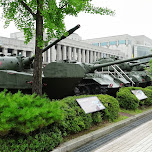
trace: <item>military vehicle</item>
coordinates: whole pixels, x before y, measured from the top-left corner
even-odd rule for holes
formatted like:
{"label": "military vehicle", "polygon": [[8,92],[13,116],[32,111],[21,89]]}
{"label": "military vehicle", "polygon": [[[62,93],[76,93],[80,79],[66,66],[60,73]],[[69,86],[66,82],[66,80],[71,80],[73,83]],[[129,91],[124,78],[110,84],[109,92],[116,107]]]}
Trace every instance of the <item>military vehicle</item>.
{"label": "military vehicle", "polygon": [[[133,86],[139,86],[144,87],[151,84],[151,80],[146,71],[145,72],[145,68],[146,66],[144,65],[150,61],[138,62],[140,61],[133,61],[129,62],[126,62],[118,64],[117,68],[115,65],[116,70],[118,70],[118,72],[121,72],[125,79],[129,81],[128,76],[133,82]],[[97,61],[93,63],[95,64],[99,64],[106,63],[112,61],[119,61],[118,59],[116,60],[113,58],[108,58],[104,59],[100,59]],[[110,67],[105,67],[107,68],[103,68],[102,71],[107,71],[114,72],[114,68]],[[124,74],[120,71],[122,71],[126,74]],[[128,77],[126,77],[127,74]]]}
{"label": "military vehicle", "polygon": [[147,71],[145,70],[146,68],[146,63],[150,62],[149,61],[145,61],[143,62],[135,63],[130,65],[130,70],[131,68],[130,73],[128,70],[126,73],[131,79],[132,77],[132,81],[133,80],[135,84],[134,86],[146,87],[147,86],[151,85],[151,80],[150,76],[149,76]]}
{"label": "military vehicle", "polygon": [[[134,80],[137,80],[140,85],[140,80],[138,77],[142,78],[141,81],[142,84],[143,82],[143,77],[145,77],[147,76],[140,73],[138,72],[140,71],[136,71],[140,74],[138,76],[137,74],[134,76],[132,71],[132,77],[130,72],[128,75],[127,70],[131,71],[133,68],[137,66],[137,64],[132,64],[127,62],[135,61],[140,59],[152,57],[152,55],[148,55],[146,56],[133,58],[131,59],[122,60],[118,60],[110,62],[97,64],[84,64],[83,62],[83,67],[85,67],[86,74],[85,75],[81,82],[75,87],[75,91],[74,92],[79,95],[84,94],[89,94],[108,93],[115,93],[120,87],[127,86],[136,86],[137,84],[138,83]],[[124,62],[125,67],[122,67],[126,70],[125,73],[118,65],[121,64],[121,66]],[[147,78],[146,81],[147,82],[151,81],[151,80]],[[142,67],[142,65],[140,62],[140,67]],[[144,74],[145,72],[144,70],[144,72],[142,71]],[[105,59],[106,61],[108,60],[106,59]],[[114,59],[109,59],[112,60]]]}
{"label": "military vehicle", "polygon": [[[32,87],[33,71],[31,67],[34,59],[34,56],[30,57],[17,56],[9,56],[1,55],[0,58],[0,76],[1,74],[0,81],[0,90],[2,90],[5,88],[11,91],[11,92],[15,92],[19,90],[26,93],[31,93],[32,89]],[[47,71],[48,67],[46,66],[43,70],[42,76],[43,86],[43,93],[47,93],[48,96],[57,97],[55,96],[65,91],[69,93],[64,93],[62,94],[68,95],[71,91],[73,88],[75,84],[79,79],[79,77],[73,75],[73,78],[69,79],[65,77],[63,78],[62,76],[65,72],[63,70],[57,71],[52,66],[51,70],[54,74],[53,76],[49,77],[50,76]],[[46,51],[51,47],[67,37],[63,35],[61,38],[56,40],[52,43],[43,49],[42,52]],[[81,26],[79,25],[78,25],[68,31],[69,36],[71,34]],[[50,91],[53,90],[53,92]]]}
{"label": "military vehicle", "polygon": [[[74,95],[74,90],[76,90],[82,94],[86,94],[86,90],[90,92],[92,95],[92,91],[94,94],[98,93],[102,93],[106,91],[106,89],[108,89],[110,85],[108,82],[103,85],[101,80],[92,78],[87,78],[93,73],[99,74],[98,71],[100,71],[102,68],[122,63],[140,59],[150,57],[152,57],[152,55],[147,55],[149,56],[140,57],[127,60],[117,61],[107,63],[99,64],[90,64],[74,62],[53,62],[46,65],[42,70],[43,93],[46,93],[50,98],[57,99],[65,97],[70,95]],[[34,59],[34,55],[33,57],[23,57],[17,56],[19,57],[9,56],[10,57],[1,56],[0,59],[0,75],[1,73],[0,82],[0,89],[2,89],[6,88],[13,91],[20,90],[27,91],[31,92],[33,75],[32,72],[31,66]],[[42,50],[44,52],[51,47],[66,37],[64,36],[63,36],[59,39],[58,39]],[[67,32],[70,34],[80,27],[78,24],[77,26]],[[113,87],[112,84],[111,87]],[[112,78],[107,78],[110,79]]]}

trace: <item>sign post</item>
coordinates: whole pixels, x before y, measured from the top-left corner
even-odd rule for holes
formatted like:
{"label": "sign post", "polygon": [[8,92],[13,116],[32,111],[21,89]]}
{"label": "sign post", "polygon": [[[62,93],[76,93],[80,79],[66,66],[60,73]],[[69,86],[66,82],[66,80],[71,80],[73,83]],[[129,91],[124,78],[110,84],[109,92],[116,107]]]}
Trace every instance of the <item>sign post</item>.
{"label": "sign post", "polygon": [[103,105],[99,99],[95,96],[93,97],[89,97],[77,99],[76,100],[80,106],[85,112],[86,114],[98,111],[105,109],[104,105]]}
{"label": "sign post", "polygon": [[143,92],[142,90],[131,90],[132,93],[140,100],[146,99],[147,97]]}

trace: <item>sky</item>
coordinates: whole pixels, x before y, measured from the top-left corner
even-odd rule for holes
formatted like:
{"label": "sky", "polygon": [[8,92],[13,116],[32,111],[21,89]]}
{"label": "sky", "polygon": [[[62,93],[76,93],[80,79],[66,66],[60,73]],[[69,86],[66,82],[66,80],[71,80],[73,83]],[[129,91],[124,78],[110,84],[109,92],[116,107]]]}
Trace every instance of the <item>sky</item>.
{"label": "sky", "polygon": [[[106,7],[110,9],[115,10],[115,14],[116,15],[112,16],[91,14],[79,13],[77,17],[69,16],[65,17],[65,23],[67,30],[79,24],[81,25],[80,29],[79,29],[74,33],[76,33],[82,37],[82,39],[88,39],[104,37],[119,35],[128,34],[132,36],[140,35],[144,35],[152,39],[152,0],[92,0],[92,4],[94,4],[94,6],[105,7]],[[0,36],[6,37],[10,37],[10,33],[18,32],[18,31],[13,23],[13,21],[7,29],[3,28],[4,23],[2,19],[0,17]],[[0,10],[1,14],[2,10]]]}

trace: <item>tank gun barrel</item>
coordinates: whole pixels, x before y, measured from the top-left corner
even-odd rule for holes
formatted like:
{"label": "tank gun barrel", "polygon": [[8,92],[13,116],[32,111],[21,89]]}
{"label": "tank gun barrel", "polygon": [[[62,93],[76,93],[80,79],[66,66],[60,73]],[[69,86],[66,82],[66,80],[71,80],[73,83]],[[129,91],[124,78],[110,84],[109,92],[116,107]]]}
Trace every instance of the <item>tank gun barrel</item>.
{"label": "tank gun barrel", "polygon": [[[53,42],[47,46],[42,50],[42,54],[43,53],[56,44],[60,41],[64,39],[70,35],[74,32],[79,28],[80,28],[80,25],[79,24],[77,25],[68,31],[67,30],[68,35],[67,36],[63,35],[62,34],[61,38],[58,39]],[[34,55],[31,57],[23,60],[23,64],[26,65],[31,64],[35,57],[35,55]]]}
{"label": "tank gun barrel", "polygon": [[96,66],[96,64],[92,66],[90,66],[90,71],[93,71],[100,68],[110,66],[116,64],[120,64],[121,63],[133,61],[141,59],[148,58],[152,57],[152,54],[144,56],[128,59],[115,61],[114,62],[110,62],[102,64],[97,64]]}
{"label": "tank gun barrel", "polygon": [[130,67],[132,67],[143,64],[149,63],[149,61],[143,61],[145,62],[141,62],[130,65]]}
{"label": "tank gun barrel", "polygon": [[56,44],[63,39],[64,39],[70,35],[79,28],[80,28],[80,27],[79,23],[78,25],[74,27],[68,31],[66,32],[68,32],[68,36],[62,35],[61,38],[57,39],[57,40],[50,44],[42,50],[42,53],[46,51],[54,45]]}

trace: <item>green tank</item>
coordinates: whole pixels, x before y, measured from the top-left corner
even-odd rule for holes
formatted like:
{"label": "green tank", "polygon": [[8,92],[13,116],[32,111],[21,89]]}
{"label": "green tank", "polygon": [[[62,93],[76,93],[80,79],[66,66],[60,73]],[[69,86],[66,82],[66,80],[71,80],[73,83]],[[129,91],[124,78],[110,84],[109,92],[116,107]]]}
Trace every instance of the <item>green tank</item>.
{"label": "green tank", "polygon": [[[148,77],[144,70],[143,72],[145,66],[143,64],[146,62],[142,63],[134,64],[132,64],[136,62],[132,62],[140,59],[152,57],[152,55],[148,55],[146,56],[129,59],[123,60],[118,60],[114,61],[114,59],[103,59],[92,64],[84,64],[83,66],[86,72],[84,73],[86,73],[84,77],[81,82],[77,85],[75,89],[75,93],[79,95],[84,94],[95,94],[102,93],[115,94],[115,92],[121,87],[126,86],[140,86],[136,84],[138,83],[137,82],[142,86],[144,78],[146,78],[145,81],[146,83],[150,83],[148,82],[151,81],[150,77]],[[123,69],[122,71],[117,65],[120,65],[120,63]],[[115,69],[118,76],[117,78],[114,73]],[[137,69],[135,72],[135,67]],[[131,70],[133,70],[134,68],[134,71]],[[135,75],[133,74],[136,73]],[[102,60],[102,64],[101,62]],[[106,73],[105,71],[106,69]]]}
{"label": "green tank", "polygon": [[[48,64],[44,67],[42,69],[43,93],[46,93],[50,98],[57,99],[65,97],[70,95],[74,95],[74,90],[79,91],[81,89],[77,87],[83,85],[81,88],[86,88],[88,92],[87,94],[91,93],[92,94],[91,90],[95,92],[92,93],[103,93],[110,87],[108,86],[112,87],[115,85],[107,82],[112,78],[108,77],[104,85],[103,82],[99,78],[99,72],[102,68],[107,67],[113,65],[140,59],[143,58],[152,57],[152,55],[147,56],[131,59],[119,61],[113,61],[108,63],[98,64],[90,64],[75,62],[53,62]],[[31,92],[33,75],[31,66],[34,59],[34,55],[33,57],[15,57],[13,56],[7,57],[3,56],[5,57],[0,57],[0,75],[1,73],[0,82],[0,89],[2,89],[6,88],[10,90],[20,90],[27,91]],[[59,39],[58,39],[42,50],[44,52],[51,47],[66,37],[64,36],[63,36]],[[78,24],[77,26],[67,32],[70,34],[80,27]],[[92,74],[96,73],[96,77],[91,77],[91,73]],[[82,89],[83,94],[86,94],[86,90]],[[113,80],[110,81],[113,82]]]}
{"label": "green tank", "polygon": [[[33,72],[32,65],[34,58],[34,56],[30,57],[17,56],[6,56],[2,55],[1,57],[0,55],[0,76],[1,74],[0,81],[0,90],[2,90],[5,88],[11,91],[11,92],[15,92],[19,90],[26,93],[31,93],[32,91],[32,86]],[[53,66],[51,70],[54,74],[53,76],[48,72],[47,71],[48,67],[51,67],[50,63],[49,65],[42,69],[43,71],[42,75],[43,87],[43,93],[47,93],[48,96],[52,98],[59,98],[61,92],[61,97],[62,97],[71,93],[71,89],[72,91],[74,86],[79,80],[79,76],[73,76],[71,74],[71,79],[65,78],[67,77],[61,77],[63,76],[62,72],[65,73],[63,70],[59,71],[56,71]],[[63,35],[61,38],[56,40],[41,51],[45,52],[51,47],[67,37]],[[81,26],[79,25],[78,25],[68,31],[69,35],[71,34]],[[72,68],[76,67],[75,66],[74,64]],[[62,88],[63,90],[59,89]],[[53,62],[52,65],[54,64]],[[62,86],[64,85],[65,87]]]}
{"label": "green tank", "polygon": [[[129,77],[132,81],[135,83],[132,85],[136,86],[140,86],[143,87],[149,85],[151,85],[151,79],[149,75],[147,73],[145,69],[145,64],[149,62],[149,61],[140,62],[138,61],[133,60],[133,61],[128,62],[127,60],[127,62],[116,64],[120,67],[116,68],[120,73],[120,69],[125,72],[125,74],[122,74],[126,80],[131,81],[127,78]],[[101,64],[105,62],[106,63],[107,63],[111,60],[115,61],[119,61],[121,60],[116,60],[113,58],[109,58],[111,59],[101,59],[95,62],[95,64],[97,63]],[[112,72],[115,70],[111,67],[109,67],[110,72]],[[109,69],[106,67],[101,70],[106,71]],[[126,78],[126,74],[127,74],[127,75],[128,77],[127,77]]]}
{"label": "green tank", "polygon": [[135,86],[145,87],[151,85],[151,77],[149,76],[147,71],[145,70],[147,66],[145,65],[150,61],[145,61],[143,62],[135,63],[131,65],[130,64],[131,71],[125,73],[131,78],[132,78],[132,79],[135,83],[134,87]]}

